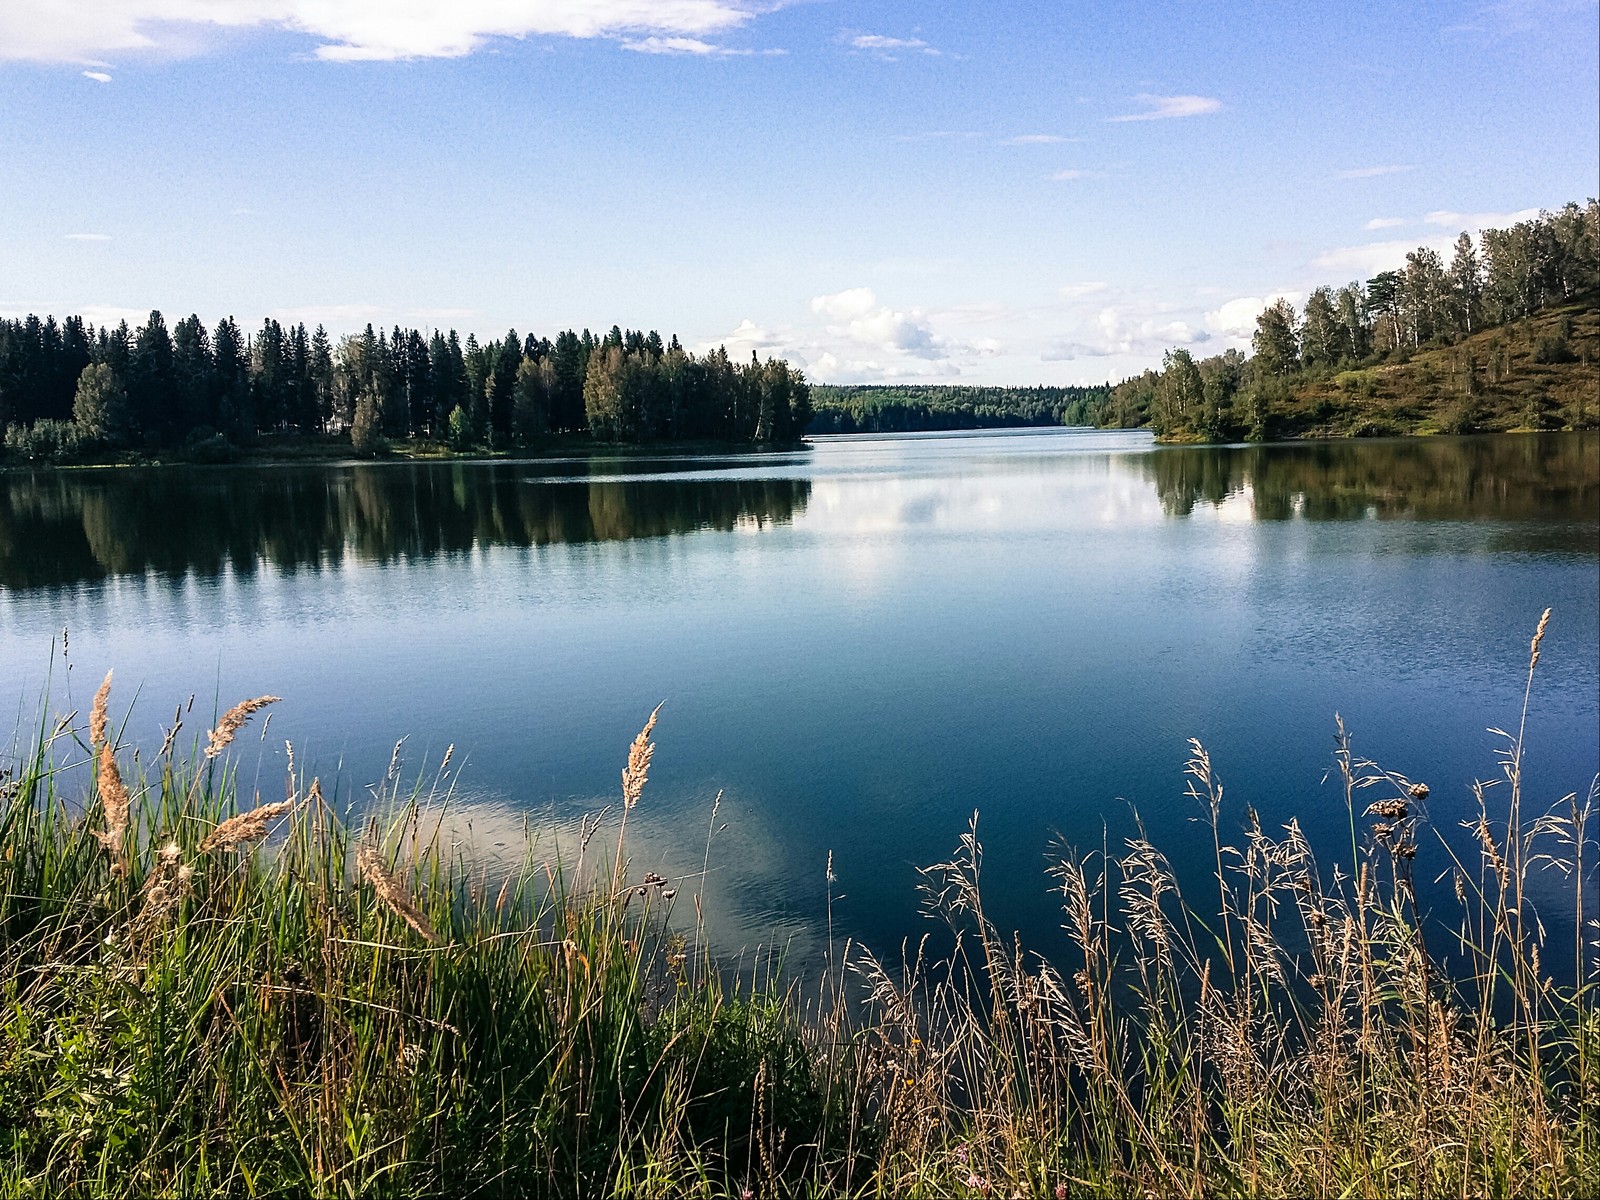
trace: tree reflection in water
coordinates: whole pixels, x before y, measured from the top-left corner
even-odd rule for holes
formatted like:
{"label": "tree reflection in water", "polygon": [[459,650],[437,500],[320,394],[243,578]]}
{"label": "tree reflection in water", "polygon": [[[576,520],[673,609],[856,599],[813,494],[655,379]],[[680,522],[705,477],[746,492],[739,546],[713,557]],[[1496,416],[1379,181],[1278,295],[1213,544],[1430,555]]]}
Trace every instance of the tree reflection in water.
{"label": "tree reflection in water", "polygon": [[0,474],[0,588],[63,587],[119,575],[189,575],[250,574],[265,564],[283,572],[328,569],[350,560],[372,563],[464,553],[475,548],[613,541],[791,522],[807,505],[810,481],[790,478],[675,478],[671,473],[618,475],[599,464],[554,478],[529,464],[450,463],[291,468],[174,468]]}

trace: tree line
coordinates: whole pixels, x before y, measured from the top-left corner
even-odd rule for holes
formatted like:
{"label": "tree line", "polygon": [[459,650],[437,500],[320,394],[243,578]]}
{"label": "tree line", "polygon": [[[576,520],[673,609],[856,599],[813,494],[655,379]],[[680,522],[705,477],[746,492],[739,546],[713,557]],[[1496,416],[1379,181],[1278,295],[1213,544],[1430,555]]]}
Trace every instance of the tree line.
{"label": "tree line", "polygon": [[[1449,261],[1426,245],[1408,254],[1404,269],[1381,272],[1366,281],[1315,288],[1300,312],[1285,298],[1270,303],[1257,318],[1250,357],[1236,350],[1198,360],[1185,347],[1167,350],[1160,371],[1151,369],[1112,388],[1094,424],[1121,427],[1149,426],[1160,436],[1220,441],[1271,438],[1275,415],[1297,387],[1349,369],[1405,360],[1419,350],[1452,345],[1483,331],[1527,320],[1545,309],[1600,297],[1600,203],[1592,199],[1500,229],[1483,229],[1477,244],[1466,231],[1457,238]],[[1575,361],[1569,323],[1542,337],[1531,349],[1533,362]],[[1558,413],[1531,411],[1526,416],[1535,427],[1560,424]],[[1472,406],[1460,408],[1461,433],[1472,428]],[[1468,364],[1465,370],[1467,385],[1486,364]]]}
{"label": "tree line", "polygon": [[387,439],[445,439],[457,448],[527,446],[553,434],[586,435],[607,442],[647,443],[666,439],[779,445],[797,441],[811,419],[809,384],[783,360],[733,362],[722,348],[698,356],[654,331],[563,332],[553,340],[515,332],[485,343],[450,332],[372,328],[334,342],[324,328],[268,320],[248,337],[231,316],[209,329],[193,314],[170,327],[157,310],[140,326],[93,327],[77,316],[0,320],[0,423],[9,457],[27,459],[71,459],[109,450],[178,448],[225,451],[273,434],[347,435],[358,452],[374,451]]}
{"label": "tree line", "polygon": [[1098,387],[988,387],[941,385],[868,385],[846,386],[815,385],[812,390],[814,410],[810,433],[871,433],[1086,424],[1085,414],[1101,409],[1110,384]]}

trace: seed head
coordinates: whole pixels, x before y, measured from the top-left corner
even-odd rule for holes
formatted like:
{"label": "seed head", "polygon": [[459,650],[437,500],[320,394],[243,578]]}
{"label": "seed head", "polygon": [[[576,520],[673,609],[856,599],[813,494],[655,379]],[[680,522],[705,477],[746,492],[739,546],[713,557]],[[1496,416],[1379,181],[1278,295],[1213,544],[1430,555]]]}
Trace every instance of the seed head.
{"label": "seed head", "polygon": [[220,720],[216,728],[209,731],[207,747],[205,751],[206,758],[213,759],[220,755],[234,739],[239,730],[255,712],[281,699],[280,697],[268,695],[242,701],[226,712]]}
{"label": "seed head", "polygon": [[637,804],[647,779],[649,768],[653,754],[654,744],[650,739],[662,704],[658,704],[652,712],[643,728],[631,744],[626,768],[622,771],[622,786],[625,808],[630,809]]}

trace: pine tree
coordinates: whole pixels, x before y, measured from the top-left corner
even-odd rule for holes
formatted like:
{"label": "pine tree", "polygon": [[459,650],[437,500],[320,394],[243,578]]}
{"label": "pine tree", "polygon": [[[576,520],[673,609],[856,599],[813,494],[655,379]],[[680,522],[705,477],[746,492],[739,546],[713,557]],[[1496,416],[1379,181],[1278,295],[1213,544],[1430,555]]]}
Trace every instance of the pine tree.
{"label": "pine tree", "polygon": [[172,399],[175,388],[173,348],[168,330],[160,311],[154,309],[135,336],[125,378],[132,424],[137,432],[158,440],[166,440],[176,428]]}

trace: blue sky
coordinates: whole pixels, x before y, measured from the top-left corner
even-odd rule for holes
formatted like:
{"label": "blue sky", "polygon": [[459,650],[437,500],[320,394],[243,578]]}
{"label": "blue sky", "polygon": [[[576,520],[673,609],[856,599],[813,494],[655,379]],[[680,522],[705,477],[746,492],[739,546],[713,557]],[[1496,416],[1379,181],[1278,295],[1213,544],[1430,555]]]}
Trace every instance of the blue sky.
{"label": "blue sky", "polygon": [[678,333],[690,347],[787,356],[823,382],[1083,383],[1122,378],[1182,343],[1201,356],[1243,343],[1264,300],[1372,275],[1417,246],[1600,192],[1600,32],[1594,0],[1408,5],[1100,2],[949,4],[839,0],[405,0],[4,0],[0,35],[0,314],[80,312],[98,322],[148,313],[319,321],[338,334],[367,323],[452,327],[486,336],[621,324]]}

